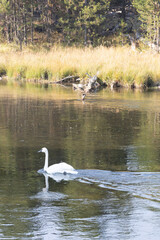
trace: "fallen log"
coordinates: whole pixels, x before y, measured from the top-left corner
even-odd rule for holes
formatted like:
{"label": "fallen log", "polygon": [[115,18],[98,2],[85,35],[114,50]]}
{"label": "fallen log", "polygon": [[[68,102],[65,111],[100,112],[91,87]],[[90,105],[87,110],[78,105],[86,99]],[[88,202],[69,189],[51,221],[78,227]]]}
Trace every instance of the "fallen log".
{"label": "fallen log", "polygon": [[80,81],[79,76],[68,76],[60,80],[55,82],[57,84],[71,85],[72,84],[81,82]]}

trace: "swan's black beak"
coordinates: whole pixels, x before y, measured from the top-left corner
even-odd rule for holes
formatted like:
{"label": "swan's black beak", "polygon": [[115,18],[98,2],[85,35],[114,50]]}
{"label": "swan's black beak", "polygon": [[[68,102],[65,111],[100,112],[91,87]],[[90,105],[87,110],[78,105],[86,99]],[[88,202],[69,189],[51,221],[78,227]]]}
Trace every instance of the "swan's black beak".
{"label": "swan's black beak", "polygon": [[38,153],[42,152],[42,149],[38,151]]}

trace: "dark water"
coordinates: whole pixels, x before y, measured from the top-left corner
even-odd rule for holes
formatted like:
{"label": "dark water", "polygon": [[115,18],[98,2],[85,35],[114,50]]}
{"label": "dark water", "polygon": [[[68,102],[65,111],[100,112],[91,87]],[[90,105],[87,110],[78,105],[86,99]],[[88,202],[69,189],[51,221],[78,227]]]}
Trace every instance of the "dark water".
{"label": "dark water", "polygon": [[[0,239],[47,239],[64,240],[81,239],[94,239],[127,240],[133,239],[158,240],[160,233],[160,123],[160,91],[136,92],[129,91],[113,92],[106,90],[99,93],[87,96],[85,103],[81,102],[78,94],[69,89],[57,86],[48,88],[28,84],[20,85],[14,83],[8,86],[0,85]],[[49,164],[65,161],[78,170],[78,175],[74,178],[68,175],[64,176],[56,176],[52,178],[36,172],[44,166],[44,155],[36,152],[44,146],[48,148],[50,157]]]}

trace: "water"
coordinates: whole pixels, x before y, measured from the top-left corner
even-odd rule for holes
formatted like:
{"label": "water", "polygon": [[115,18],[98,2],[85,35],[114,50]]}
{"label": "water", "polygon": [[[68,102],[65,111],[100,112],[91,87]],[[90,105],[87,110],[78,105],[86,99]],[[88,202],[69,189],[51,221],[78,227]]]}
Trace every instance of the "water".
{"label": "water", "polygon": [[[80,101],[80,96],[71,89],[57,86],[51,87],[37,85],[13,83],[9,85],[0,84],[0,239],[24,239],[69,240],[76,239],[80,240],[93,239],[128,240],[151,239],[158,240],[160,233],[160,115],[160,91],[136,92],[124,90],[117,92],[111,92],[107,90],[88,96],[84,104]],[[66,161],[79,171],[75,178],[68,175],[61,176],[57,175],[52,178],[36,172],[44,166],[44,154],[36,152],[45,146],[49,149],[49,164]]]}

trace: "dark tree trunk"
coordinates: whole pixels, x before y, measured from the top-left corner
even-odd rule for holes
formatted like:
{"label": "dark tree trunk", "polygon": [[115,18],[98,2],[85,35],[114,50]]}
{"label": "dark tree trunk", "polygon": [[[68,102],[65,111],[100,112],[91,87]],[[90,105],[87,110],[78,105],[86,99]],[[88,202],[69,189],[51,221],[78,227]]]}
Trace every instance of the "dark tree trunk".
{"label": "dark tree trunk", "polygon": [[[24,31],[24,42],[27,47],[28,40],[27,37],[27,19],[26,21],[27,17],[26,19],[26,13],[24,13],[23,17]],[[24,9],[24,11],[25,11],[25,10]]]}
{"label": "dark tree trunk", "polygon": [[[85,47],[87,45],[88,37],[87,39],[88,31],[86,24],[85,25],[85,30],[84,37],[84,41]],[[85,6],[87,6],[88,2],[88,0],[85,0]]]}
{"label": "dark tree trunk", "polygon": [[123,0],[122,5],[122,16],[125,22],[126,19],[126,9],[125,11],[126,4],[126,0]]}
{"label": "dark tree trunk", "polygon": [[33,37],[34,29],[34,24],[33,22],[34,18],[33,20],[34,14],[34,9],[33,2],[31,2],[31,42],[33,45],[34,35]]}

